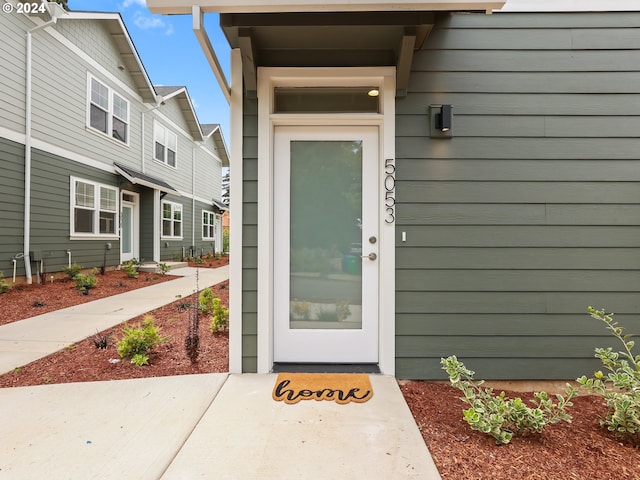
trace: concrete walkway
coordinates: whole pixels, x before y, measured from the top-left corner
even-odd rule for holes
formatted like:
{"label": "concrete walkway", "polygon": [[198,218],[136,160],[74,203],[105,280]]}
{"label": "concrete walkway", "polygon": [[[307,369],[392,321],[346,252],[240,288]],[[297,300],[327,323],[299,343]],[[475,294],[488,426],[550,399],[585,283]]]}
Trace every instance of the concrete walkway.
{"label": "concrete walkway", "polygon": [[[369,480],[441,479],[394,377],[370,375],[374,395],[367,403],[341,405],[331,402],[304,401],[292,406],[271,399],[276,374],[254,375],[205,374],[100,382],[77,383],[0,389],[0,421],[3,437],[0,447],[0,480],[63,479],[222,479],[245,480],[343,479],[362,478]],[[0,327],[0,372],[8,371],[131,318],[195,292],[195,269],[186,268],[174,271],[182,278],[24,320]],[[199,269],[199,284],[202,288],[228,279],[228,266],[213,270]]]}
{"label": "concrete walkway", "polygon": [[57,351],[69,345],[142,314],[170,303],[181,297],[186,297],[196,291],[196,269],[199,273],[199,285],[201,289],[221,282],[229,278],[229,266],[212,269],[198,269],[186,267],[171,271],[170,274],[180,278],[79,305],[47,313],[34,317],[0,326],[0,375]]}

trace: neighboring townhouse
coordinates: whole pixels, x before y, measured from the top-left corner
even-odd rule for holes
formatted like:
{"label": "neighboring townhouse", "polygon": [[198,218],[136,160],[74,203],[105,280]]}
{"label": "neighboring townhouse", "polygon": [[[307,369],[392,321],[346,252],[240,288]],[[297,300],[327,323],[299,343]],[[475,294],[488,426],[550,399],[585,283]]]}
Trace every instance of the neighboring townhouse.
{"label": "neighboring townhouse", "polygon": [[232,50],[230,89],[223,88],[231,103],[231,190],[239,205],[231,211],[230,370],[236,372],[269,372],[284,363],[366,363],[402,378],[444,378],[439,359],[455,353],[483,378],[571,379],[597,368],[593,347],[611,344],[605,328],[586,314],[588,305],[608,308],[630,332],[640,333],[640,13],[637,1],[521,1],[495,2],[471,0],[322,0],[146,0],[153,13],[193,15],[195,33],[203,38],[202,15],[215,11]]}
{"label": "neighboring townhouse", "polygon": [[40,274],[58,272],[73,261],[87,268],[105,266],[109,268],[133,259],[158,262],[222,250],[221,215],[226,208],[221,201],[221,169],[229,164],[226,148],[219,125],[200,125],[185,87],[153,87],[122,20],[118,13],[68,12],[48,6],[52,12],[30,16],[16,13],[0,15],[0,157],[3,167],[0,183],[4,202],[0,214],[0,271],[7,277],[26,277],[27,282],[40,280]]}

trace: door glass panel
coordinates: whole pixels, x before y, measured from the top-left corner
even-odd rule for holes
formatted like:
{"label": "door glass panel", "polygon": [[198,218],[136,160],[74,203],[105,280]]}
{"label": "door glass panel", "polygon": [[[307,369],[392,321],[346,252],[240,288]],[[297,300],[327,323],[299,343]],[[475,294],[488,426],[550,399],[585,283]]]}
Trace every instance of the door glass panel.
{"label": "door glass panel", "polygon": [[121,240],[122,244],[122,254],[132,254],[132,208],[128,207],[122,207],[122,236]]}
{"label": "door glass panel", "polygon": [[362,141],[292,141],[290,155],[290,329],[362,329],[362,265],[361,254],[362,224]]}

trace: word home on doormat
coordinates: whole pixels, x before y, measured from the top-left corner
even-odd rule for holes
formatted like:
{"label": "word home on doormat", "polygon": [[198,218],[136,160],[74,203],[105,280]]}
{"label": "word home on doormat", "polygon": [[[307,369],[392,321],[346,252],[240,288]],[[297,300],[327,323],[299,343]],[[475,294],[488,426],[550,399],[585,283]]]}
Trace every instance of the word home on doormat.
{"label": "word home on doormat", "polygon": [[314,400],[319,401],[323,400],[334,401],[339,404],[356,403],[362,403],[368,401],[373,395],[373,391],[368,374],[321,374],[299,373],[279,373],[272,394],[273,399],[277,401],[283,401],[288,404],[295,404],[303,400]]}

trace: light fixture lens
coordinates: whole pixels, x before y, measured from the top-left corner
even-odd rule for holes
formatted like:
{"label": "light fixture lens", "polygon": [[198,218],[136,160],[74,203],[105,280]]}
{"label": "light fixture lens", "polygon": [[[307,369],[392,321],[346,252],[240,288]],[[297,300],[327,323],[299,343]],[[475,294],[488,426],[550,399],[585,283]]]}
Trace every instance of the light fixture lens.
{"label": "light fixture lens", "polygon": [[372,89],[368,91],[368,95],[371,97],[375,97],[379,96],[379,90],[375,88]]}

